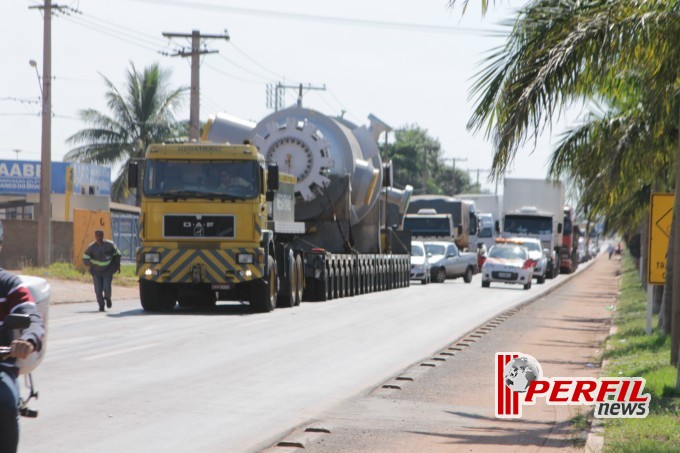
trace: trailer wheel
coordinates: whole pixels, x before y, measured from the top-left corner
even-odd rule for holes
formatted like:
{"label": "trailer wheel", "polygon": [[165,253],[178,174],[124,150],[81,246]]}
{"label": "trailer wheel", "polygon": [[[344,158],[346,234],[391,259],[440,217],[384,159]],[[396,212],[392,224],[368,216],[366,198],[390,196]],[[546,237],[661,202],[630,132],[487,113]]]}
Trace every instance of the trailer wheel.
{"label": "trailer wheel", "polygon": [[161,284],[146,280],[140,280],[139,283],[141,304],[144,310],[152,312],[169,311],[173,309],[177,301],[177,295],[176,288],[170,284]]}
{"label": "trailer wheel", "polygon": [[274,259],[269,255],[267,269],[267,280],[262,279],[254,280],[251,284],[250,306],[253,311],[262,313],[266,312],[270,312],[276,307],[277,291],[277,280],[276,265]]}
{"label": "trailer wheel", "polygon": [[304,268],[301,256],[299,254],[295,259],[295,265],[297,272],[297,288],[295,300],[295,306],[299,306],[303,298],[305,282]]}
{"label": "trailer wheel", "polygon": [[471,283],[473,276],[473,269],[470,267],[468,267],[465,272],[463,279],[465,283]]}
{"label": "trailer wheel", "polygon": [[297,267],[295,259],[292,253],[289,251],[284,269],[284,275],[282,279],[283,288],[284,292],[280,296],[280,307],[292,307],[296,305],[297,289],[298,282]]}

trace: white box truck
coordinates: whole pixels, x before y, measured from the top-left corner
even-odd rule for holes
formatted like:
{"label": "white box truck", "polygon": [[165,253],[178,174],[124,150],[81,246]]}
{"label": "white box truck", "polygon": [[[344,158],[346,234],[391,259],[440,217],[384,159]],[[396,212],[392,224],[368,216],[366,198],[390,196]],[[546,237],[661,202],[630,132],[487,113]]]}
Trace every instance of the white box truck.
{"label": "white box truck", "polygon": [[540,239],[544,249],[549,249],[549,255],[547,275],[552,278],[558,275],[560,267],[560,256],[562,241],[564,199],[565,195],[564,185],[560,182],[548,181],[541,179],[505,178],[504,187],[502,217],[502,238],[521,237],[535,237]]}

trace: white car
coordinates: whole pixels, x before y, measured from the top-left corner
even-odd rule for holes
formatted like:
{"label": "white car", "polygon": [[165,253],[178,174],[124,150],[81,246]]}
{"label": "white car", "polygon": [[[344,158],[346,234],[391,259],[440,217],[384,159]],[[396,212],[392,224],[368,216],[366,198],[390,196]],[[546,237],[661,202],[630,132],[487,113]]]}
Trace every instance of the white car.
{"label": "white car", "polygon": [[425,252],[424,242],[420,241],[412,241],[411,246],[411,280],[420,280],[423,285],[431,282],[431,268],[429,260]]}
{"label": "white car", "polygon": [[508,239],[497,239],[497,243],[512,244],[523,245],[528,249],[529,258],[536,262],[534,269],[533,277],[536,279],[536,283],[541,284],[545,282],[547,275],[548,256],[550,251],[542,248],[542,245],[540,240],[536,238],[520,237],[515,237]]}
{"label": "white car", "polygon": [[524,245],[510,244],[496,244],[490,250],[482,269],[482,287],[488,288],[491,282],[500,282],[508,284],[522,284],[525,290],[530,289],[534,271],[535,263],[530,257],[527,249]]}

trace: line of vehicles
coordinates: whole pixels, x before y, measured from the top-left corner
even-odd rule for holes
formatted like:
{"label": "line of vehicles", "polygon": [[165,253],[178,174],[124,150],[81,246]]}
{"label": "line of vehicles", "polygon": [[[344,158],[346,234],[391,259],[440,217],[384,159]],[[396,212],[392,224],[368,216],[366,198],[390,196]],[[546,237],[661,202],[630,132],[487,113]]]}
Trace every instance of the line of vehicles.
{"label": "line of vehicles", "polygon": [[359,126],[341,118],[332,118],[300,106],[279,110],[255,124],[222,114],[210,117],[200,142],[150,145],[144,160],[130,164],[128,183],[141,196],[140,247],[136,255],[141,305],[147,311],[167,311],[177,307],[212,306],[222,299],[246,302],[258,313],[297,305],[303,300],[320,301],[407,286],[412,278],[426,283],[461,277],[469,283],[475,273],[482,272],[485,283],[517,280],[530,288],[531,280],[524,271],[509,270],[509,257],[502,258],[498,239],[524,238],[524,244],[516,244],[532,263],[531,274],[541,283],[563,271],[572,272],[578,263],[575,255],[577,235],[572,209],[564,207],[564,186],[540,180],[505,179],[504,197],[488,194],[471,194],[454,197],[431,195],[412,196],[413,187],[395,188],[392,183],[392,168],[381,160],[377,139],[388,126],[371,114],[369,126]]}

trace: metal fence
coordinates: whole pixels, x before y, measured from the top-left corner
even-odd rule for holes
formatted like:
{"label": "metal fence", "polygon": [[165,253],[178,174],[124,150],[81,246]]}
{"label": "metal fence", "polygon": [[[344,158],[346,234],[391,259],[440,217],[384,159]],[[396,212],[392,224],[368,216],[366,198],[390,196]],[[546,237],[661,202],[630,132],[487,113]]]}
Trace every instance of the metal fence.
{"label": "metal fence", "polygon": [[135,256],[136,248],[140,246],[138,223],[139,216],[130,214],[120,214],[116,213],[111,216],[113,240],[120,250],[122,257],[121,262],[135,263]]}

